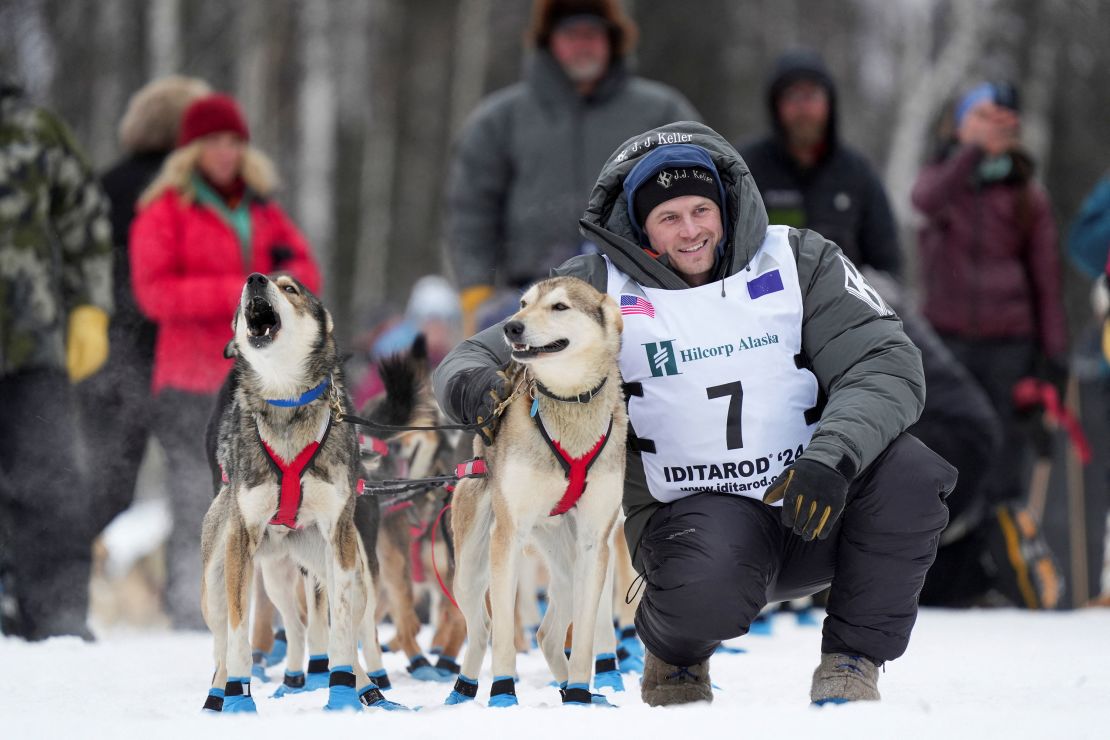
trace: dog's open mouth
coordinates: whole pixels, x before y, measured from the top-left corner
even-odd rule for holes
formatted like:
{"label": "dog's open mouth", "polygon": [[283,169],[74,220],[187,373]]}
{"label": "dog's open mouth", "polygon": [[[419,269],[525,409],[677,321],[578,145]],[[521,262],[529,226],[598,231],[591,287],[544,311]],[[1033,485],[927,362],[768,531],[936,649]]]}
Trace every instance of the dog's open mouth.
{"label": "dog's open mouth", "polygon": [[255,296],[250,299],[245,311],[246,324],[249,341],[255,348],[259,348],[271,342],[280,328],[281,324],[279,316],[270,303],[264,298],[260,296]]}
{"label": "dog's open mouth", "polygon": [[569,340],[565,339],[560,339],[545,345],[537,347],[522,343],[515,342],[511,343],[512,353],[512,357],[517,360],[532,358],[544,354],[556,353],[566,348],[569,344]]}

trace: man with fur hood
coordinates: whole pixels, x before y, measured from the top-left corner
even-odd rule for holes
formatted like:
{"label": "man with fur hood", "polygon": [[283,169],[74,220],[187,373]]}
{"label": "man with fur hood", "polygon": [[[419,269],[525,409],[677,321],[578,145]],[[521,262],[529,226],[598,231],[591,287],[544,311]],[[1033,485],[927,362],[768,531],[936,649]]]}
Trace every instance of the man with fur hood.
{"label": "man with fur hood", "polygon": [[133,297],[128,250],[130,225],[134,219],[139,196],[157,175],[166,157],[174,150],[182,114],[191,102],[209,92],[209,86],[200,79],[173,75],[151,81],[134,94],[119,125],[119,144],[125,155],[100,178],[111,205],[109,215],[115,253],[113,263],[113,292],[115,311],[109,331],[110,357],[101,370],[76,387],[82,427],[91,459],[99,461],[100,472],[89,481],[93,529],[99,531],[131,503],[150,428],[149,408],[156,325],[140,313]]}
{"label": "man with fur hood", "polygon": [[[812,678],[811,699],[817,703],[878,699],[878,667],[905,652],[917,611],[917,597],[948,516],[944,499],[955,483],[955,470],[905,431],[921,412],[925,392],[919,352],[903,333],[900,320],[834,244],[813,232],[768,224],[762,201],[744,161],[714,130],[683,121],[649,131],[626,141],[605,164],[580,225],[602,253],[573,258],[553,272],[582,278],[617,299],[625,316],[620,362],[631,426],[624,504],[627,538],[647,585],[635,622],[647,650],[641,696],[652,706],[713,699],[707,662],[722,640],[744,634],[767,601],[800,597],[831,585],[820,663]],[[461,343],[435,372],[436,396],[449,415],[462,422],[487,422],[483,433],[496,433],[490,409],[508,390],[498,371],[510,358],[500,325]]]}
{"label": "man with fur hood", "polygon": [[490,306],[479,308],[499,289],[518,289],[547,274],[548,270],[583,250],[585,240],[577,233],[577,221],[591,189],[594,176],[616,145],[632,134],[677,120],[699,120],[698,114],[681,94],[665,85],[630,74],[627,61],[635,44],[638,29],[616,0],[536,0],[526,41],[535,49],[526,64],[524,81],[486,97],[468,120],[459,137],[447,192],[447,222],[448,250],[461,296],[465,325],[472,328],[477,314],[497,311]]}

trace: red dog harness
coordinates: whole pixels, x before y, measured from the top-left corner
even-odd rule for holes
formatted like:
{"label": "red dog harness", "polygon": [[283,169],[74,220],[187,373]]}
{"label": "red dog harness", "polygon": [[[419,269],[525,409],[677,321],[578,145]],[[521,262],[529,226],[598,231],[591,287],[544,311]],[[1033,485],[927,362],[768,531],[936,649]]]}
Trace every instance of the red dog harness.
{"label": "red dog harness", "polygon": [[604,448],[611,433],[613,421],[611,416],[607,430],[588,452],[579,457],[571,457],[557,441],[552,439],[546,429],[538,413],[533,416],[541,435],[564,470],[568,483],[564,494],[548,516],[558,516],[566,513],[576,506],[586,489],[588,472]]}
{"label": "red dog harness", "polygon": [[303,475],[310,466],[325,442],[330,432],[332,420],[330,413],[325,419],[314,441],[310,443],[296,455],[292,461],[287,462],[276,453],[259,433],[259,441],[277,475],[280,489],[277,510],[269,524],[285,526],[291,529],[300,529],[297,520],[303,495]]}

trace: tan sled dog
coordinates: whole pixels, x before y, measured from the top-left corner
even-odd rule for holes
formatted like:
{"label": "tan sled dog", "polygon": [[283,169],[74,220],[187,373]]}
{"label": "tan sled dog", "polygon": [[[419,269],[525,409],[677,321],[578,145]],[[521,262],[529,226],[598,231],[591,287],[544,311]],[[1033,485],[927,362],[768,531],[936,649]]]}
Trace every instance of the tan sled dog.
{"label": "tan sled dog", "polygon": [[[592,703],[589,688],[599,605],[607,580],[612,537],[622,498],[627,424],[618,365],[622,319],[615,301],[574,277],[545,280],[529,289],[521,299],[521,308],[503,327],[514,361],[508,370],[516,395],[503,412],[495,442],[489,448],[476,440],[474,451],[485,459],[489,477],[460,481],[453,503],[453,526],[456,550],[455,595],[467,621],[468,641],[461,673],[447,704],[460,703],[476,696],[478,676],[492,626],[493,665],[492,706],[515,705],[514,617],[518,571],[523,546],[530,543],[546,558],[551,577],[549,606],[537,636],[552,673],[562,685],[563,703]],[[570,663],[564,654],[564,637],[572,620],[574,625]]]}

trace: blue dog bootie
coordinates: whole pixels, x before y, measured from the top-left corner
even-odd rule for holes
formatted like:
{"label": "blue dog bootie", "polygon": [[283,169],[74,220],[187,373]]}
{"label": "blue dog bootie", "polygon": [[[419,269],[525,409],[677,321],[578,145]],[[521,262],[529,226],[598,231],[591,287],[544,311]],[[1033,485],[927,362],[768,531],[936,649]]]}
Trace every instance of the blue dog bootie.
{"label": "blue dog bootie", "polygon": [[643,673],[644,665],[644,648],[637,635],[635,626],[630,625],[619,630],[617,652],[620,673]]}
{"label": "blue dog bootie", "polygon": [[518,701],[515,692],[515,679],[511,676],[496,676],[491,687],[491,691],[488,706],[500,708],[518,706]]}
{"label": "blue dog bootie", "polygon": [[242,677],[228,677],[225,686],[222,713],[257,713],[257,709],[250,690],[251,676]]}
{"label": "blue dog bootie", "polygon": [[288,694],[301,693],[307,690],[305,674],[302,670],[293,672],[286,671],[284,675],[282,683],[271,696],[271,698],[281,698]]}
{"label": "blue dog bootie", "polygon": [[222,712],[224,700],[224,689],[218,688],[210,688],[204,704],[201,711],[214,712]]}
{"label": "blue dog bootie", "polygon": [[444,682],[449,682],[454,679],[454,675],[446,675],[434,667],[422,653],[413,658],[407,668],[408,673],[414,678],[421,681]]}
{"label": "blue dog bootie", "polygon": [[379,670],[368,673],[368,677],[380,691],[387,691],[392,689],[392,684],[387,672],[384,668]]}
{"label": "blue dog bootie", "polygon": [[366,707],[376,709],[381,709],[387,711],[409,711],[409,708],[401,704],[386,699],[378,687],[373,684],[369,684],[359,693],[358,698],[361,704]]}
{"label": "blue dog bootie", "polygon": [[598,690],[609,688],[616,692],[623,692],[625,688],[621,674],[617,669],[617,656],[613,653],[604,653],[596,656],[595,663],[594,688]]}
{"label": "blue dog bootie", "polygon": [[284,629],[279,629],[275,631],[273,648],[270,652],[266,654],[266,665],[271,667],[279,664],[286,659],[287,651],[287,637]]}
{"label": "blue dog bootie", "polygon": [[462,704],[473,701],[477,695],[478,685],[477,680],[468,677],[460,673],[455,682],[453,689],[445,701],[445,705],[455,705]]}
{"label": "blue dog bootie", "polygon": [[363,704],[356,692],[356,679],[351,666],[347,665],[333,667],[330,671],[329,682],[329,698],[327,703],[324,707],[326,711],[362,711]]}
{"label": "blue dog bootie", "polygon": [[440,654],[434,667],[436,671],[440,673],[443,678],[440,680],[449,681],[454,680],[457,675],[461,673],[461,667],[453,657]]}
{"label": "blue dog bootie", "polygon": [[266,653],[256,650],[252,652],[252,665],[251,669],[252,677],[257,679],[263,683],[267,683],[271,680],[266,673]]}
{"label": "blue dog bootie", "polygon": [[563,705],[574,706],[600,706],[613,707],[603,695],[590,693],[589,684],[567,684],[560,687],[560,693]]}
{"label": "blue dog bootie", "polygon": [[318,654],[316,655],[311,655],[307,668],[307,672],[304,691],[312,691],[330,687],[329,668],[329,660],[327,654]]}

